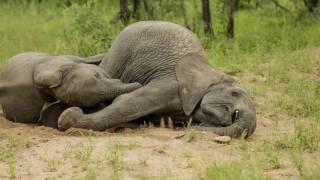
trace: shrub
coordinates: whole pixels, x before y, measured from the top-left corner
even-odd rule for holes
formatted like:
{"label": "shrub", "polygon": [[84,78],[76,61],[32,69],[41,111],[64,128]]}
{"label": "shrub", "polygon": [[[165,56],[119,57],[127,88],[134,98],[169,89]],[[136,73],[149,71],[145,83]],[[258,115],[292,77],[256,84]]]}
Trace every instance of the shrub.
{"label": "shrub", "polygon": [[[110,29],[118,29],[114,27],[101,16],[98,14],[97,10],[93,1],[88,2],[83,4],[73,4],[70,8],[66,8],[65,13],[68,16],[72,18],[71,25],[67,26],[64,32],[64,37],[66,41],[68,41],[73,51],[80,55],[84,56],[93,55],[106,50],[111,45],[113,38],[114,32]],[[113,24],[113,26],[117,26],[117,24]]]}

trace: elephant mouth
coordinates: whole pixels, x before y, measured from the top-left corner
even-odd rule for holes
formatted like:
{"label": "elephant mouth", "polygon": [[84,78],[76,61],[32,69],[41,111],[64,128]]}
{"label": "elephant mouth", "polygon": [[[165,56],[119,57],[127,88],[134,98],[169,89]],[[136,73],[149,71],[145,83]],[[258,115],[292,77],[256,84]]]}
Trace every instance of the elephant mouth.
{"label": "elephant mouth", "polygon": [[[238,109],[233,109],[231,104],[227,103],[207,103],[203,105],[203,107],[204,113],[207,114],[212,115],[218,119],[219,123],[210,122],[213,126],[220,127],[225,127],[229,126],[233,124],[240,119],[240,110]],[[220,123],[224,121],[224,119],[230,119],[226,121],[228,122],[226,123]]]}
{"label": "elephant mouth", "polygon": [[237,109],[235,109],[231,114],[231,120],[232,124],[213,124],[213,126],[218,127],[227,127],[233,124],[239,120],[240,118],[240,111]]}

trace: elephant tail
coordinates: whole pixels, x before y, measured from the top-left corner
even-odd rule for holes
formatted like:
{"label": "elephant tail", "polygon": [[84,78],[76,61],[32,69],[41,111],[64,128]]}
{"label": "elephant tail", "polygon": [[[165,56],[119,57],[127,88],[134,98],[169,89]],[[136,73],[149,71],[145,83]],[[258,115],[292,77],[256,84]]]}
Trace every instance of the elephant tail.
{"label": "elephant tail", "polygon": [[102,53],[94,56],[92,56],[85,58],[87,61],[88,62],[96,63],[100,63],[105,56],[107,56],[107,53]]}

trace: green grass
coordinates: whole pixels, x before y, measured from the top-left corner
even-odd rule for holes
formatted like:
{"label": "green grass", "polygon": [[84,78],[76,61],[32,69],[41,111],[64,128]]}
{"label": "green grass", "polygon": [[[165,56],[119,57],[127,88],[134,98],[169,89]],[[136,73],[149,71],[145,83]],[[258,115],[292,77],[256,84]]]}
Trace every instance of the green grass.
{"label": "green grass", "polygon": [[221,163],[215,162],[206,168],[204,173],[201,177],[201,179],[206,180],[208,179],[213,180],[228,180],[232,179],[245,180],[261,180],[268,179],[263,173],[260,166],[256,164],[252,164],[252,162],[244,161],[233,161],[235,162],[225,163]]}
{"label": "green grass", "polygon": [[196,129],[192,128],[188,128],[187,131],[187,136],[188,142],[195,142],[197,138],[197,133]]}
{"label": "green grass", "polygon": [[86,172],[85,177],[82,179],[87,180],[96,180],[97,179],[96,175],[97,177],[95,170],[91,168],[89,168]]}
{"label": "green grass", "polygon": [[114,141],[109,144],[108,145],[107,150],[105,156],[106,159],[111,166],[113,171],[113,175],[110,178],[116,180],[121,179],[122,173],[123,167],[124,169],[124,164],[121,149],[123,148],[123,144],[121,142],[117,141]]}
{"label": "green grass", "polygon": [[6,172],[9,178],[14,178],[16,177],[17,169],[18,153],[21,149],[25,149],[31,147],[32,143],[29,139],[21,138],[15,138],[10,136],[2,139],[0,137],[0,163],[2,162],[6,164],[7,168],[7,172]]}
{"label": "green grass", "polygon": [[67,20],[64,18],[57,18],[57,12],[53,12],[53,10],[48,9],[45,11],[38,11],[36,6],[28,7],[19,6],[11,5],[0,5],[0,20],[1,24],[0,29],[1,36],[0,37],[0,43],[1,47],[0,56],[0,62],[4,62],[10,57],[21,52],[28,51],[38,51],[52,53],[65,53],[69,52],[66,44],[61,38],[61,33],[63,32],[64,22]]}
{"label": "green grass", "polygon": [[281,163],[280,161],[281,155],[278,149],[277,149],[270,143],[266,142],[263,144],[263,148],[265,155],[265,159],[267,163],[270,167],[272,169],[279,169],[281,167]]}
{"label": "green grass", "polygon": [[9,178],[13,178],[12,179],[16,177],[16,160],[14,159],[10,159],[7,164],[8,164],[8,173],[7,171]]}
{"label": "green grass", "polygon": [[82,144],[82,143],[78,145],[78,147],[74,149],[73,154],[74,154],[74,158],[76,159],[80,162],[85,162],[90,160],[92,152],[94,148],[94,147],[90,141],[88,144]]}
{"label": "green grass", "polygon": [[48,172],[55,172],[59,169],[58,168],[61,164],[61,162],[57,159],[45,159],[46,169]]}

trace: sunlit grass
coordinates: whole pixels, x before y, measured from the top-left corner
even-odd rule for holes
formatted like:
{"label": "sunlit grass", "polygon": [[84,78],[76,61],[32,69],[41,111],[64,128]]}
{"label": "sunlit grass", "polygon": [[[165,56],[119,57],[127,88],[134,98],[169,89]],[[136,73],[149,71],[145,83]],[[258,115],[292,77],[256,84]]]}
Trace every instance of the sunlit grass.
{"label": "sunlit grass", "polygon": [[68,47],[68,43],[61,39],[65,27],[68,20],[66,17],[61,16],[60,10],[46,9],[35,6],[28,7],[26,6],[12,5],[4,6],[0,5],[0,20],[1,24],[0,29],[0,47],[1,45],[0,54],[0,62],[3,63],[10,57],[19,53],[29,51],[45,52],[53,54],[66,54],[71,53]]}
{"label": "sunlit grass", "polygon": [[124,167],[123,157],[122,154],[121,149],[123,148],[123,144],[119,141],[114,141],[109,144],[108,145],[105,157],[107,161],[111,166],[113,171],[113,175],[110,178],[116,180],[121,179],[122,175],[122,171]]}
{"label": "sunlit grass", "polygon": [[210,165],[205,169],[204,174],[199,177],[204,180],[210,179],[213,180],[227,180],[232,179],[245,180],[249,179],[250,180],[262,180],[269,179],[268,177],[264,175],[262,169],[261,171],[261,167],[253,162],[248,161],[244,160],[245,161],[235,161],[228,163],[223,163],[215,162]]}

